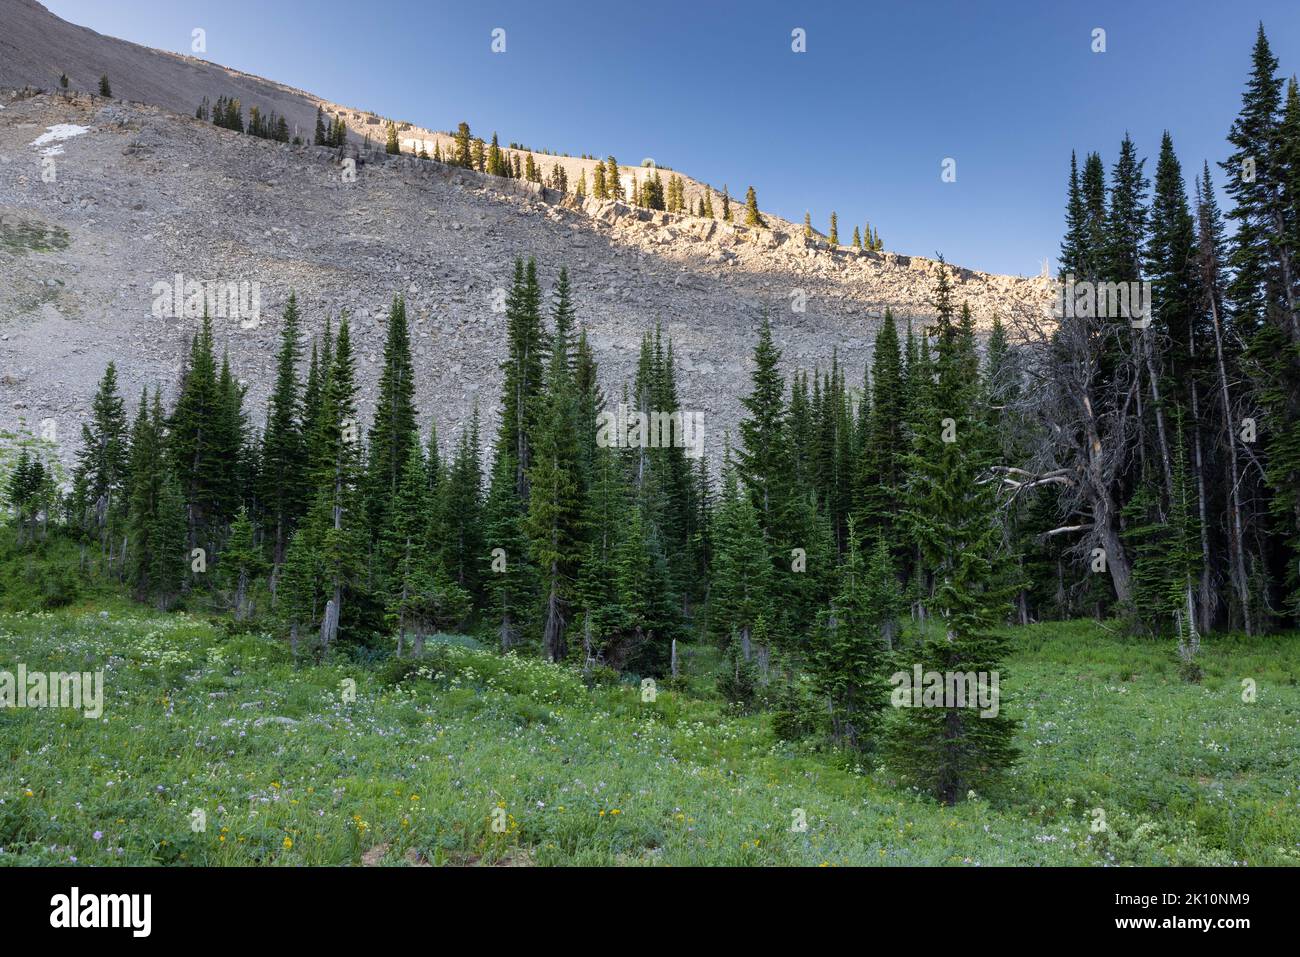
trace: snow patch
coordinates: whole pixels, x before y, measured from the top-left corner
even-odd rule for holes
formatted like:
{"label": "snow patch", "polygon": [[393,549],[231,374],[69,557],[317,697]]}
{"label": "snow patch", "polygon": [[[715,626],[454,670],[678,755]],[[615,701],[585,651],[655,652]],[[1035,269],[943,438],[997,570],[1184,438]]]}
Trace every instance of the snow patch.
{"label": "snow patch", "polygon": [[[89,132],[90,128],[72,124],[58,124],[47,128],[47,132],[41,135],[29,145],[34,147],[62,141]],[[46,149],[42,155],[58,155]],[[62,147],[54,147],[58,152],[62,152]]]}

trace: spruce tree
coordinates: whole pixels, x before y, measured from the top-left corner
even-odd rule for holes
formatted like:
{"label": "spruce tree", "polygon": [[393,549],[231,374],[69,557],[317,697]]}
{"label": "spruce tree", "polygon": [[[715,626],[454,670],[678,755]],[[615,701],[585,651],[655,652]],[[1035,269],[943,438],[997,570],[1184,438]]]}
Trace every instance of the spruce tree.
{"label": "spruce tree", "polygon": [[738,471],[727,453],[724,457],[721,494],[713,519],[712,538],[714,551],[711,569],[709,627],[724,649],[736,645],[738,654],[746,663],[752,658],[752,642],[756,623],[768,613],[773,598],[770,584],[774,574],[757,513],[750,497],[740,485]]}
{"label": "spruce tree", "polygon": [[498,451],[484,508],[485,549],[483,556],[483,578],[487,599],[485,615],[496,630],[502,653],[507,652],[520,643],[523,632],[530,619],[536,593],[535,571],[529,560],[529,542],[523,531],[524,515],[516,487],[516,465],[511,448],[503,446]]}
{"label": "spruce tree", "polygon": [[312,529],[301,537],[304,546],[315,552],[306,558],[318,566],[326,586],[326,606],[315,609],[319,612],[319,638],[322,650],[327,652],[338,636],[343,615],[343,599],[357,586],[363,565],[365,532],[362,526],[363,513],[358,490],[361,472],[357,421],[355,373],[348,322],[345,317],[340,323],[333,349],[332,367],[324,391],[320,415],[316,424],[314,442],[319,470],[314,479],[318,493],[305,521]]}
{"label": "spruce tree", "polygon": [[475,599],[481,597],[482,584],[481,565],[484,547],[482,479],[480,461],[479,411],[476,406],[467,427],[462,430],[453,455],[439,483],[431,517],[431,549],[454,583]]}
{"label": "spruce tree", "polygon": [[851,525],[846,556],[838,569],[838,589],[827,610],[819,616],[810,663],[817,689],[828,703],[833,741],[855,751],[871,750],[890,697],[886,674],[889,645],[884,626],[899,614],[901,602],[887,543],[879,539],[868,563],[859,549],[856,530]]}
{"label": "spruce tree", "polygon": [[411,448],[418,445],[414,397],[415,387],[405,300],[400,294],[393,301],[387,320],[387,333],[374,417],[367,438],[368,461],[365,482],[365,491],[368,528],[372,542],[377,540],[387,526],[389,504],[396,494]]}
{"label": "spruce tree", "polygon": [[[985,480],[992,450],[985,417],[979,405],[979,383],[970,376],[975,343],[955,316],[943,260],[937,285],[934,374],[927,396],[918,406],[913,448],[909,459],[908,525],[918,545],[920,561],[932,580],[931,594],[924,601],[931,615],[918,646],[906,649],[903,657],[921,666],[922,673],[998,675],[1009,642],[996,631],[1009,595],[995,584],[995,563],[1002,538],[993,483]],[[1012,741],[1017,725],[1001,710],[988,716],[972,703],[952,698],[901,709],[890,742],[891,763],[905,776],[952,805],[985,776],[1003,769],[1016,757]]]}
{"label": "spruce tree", "polygon": [[606,160],[606,185],[608,198],[615,200],[621,200],[626,197],[622,186],[620,173],[618,164],[614,156],[610,155]]}
{"label": "spruce tree", "polygon": [[426,541],[431,520],[425,460],[417,442],[409,448],[396,491],[390,503],[390,518],[379,546],[383,571],[386,623],[396,631],[398,657],[403,653],[408,635],[413,635],[413,651],[417,656],[422,652],[424,639],[429,633],[458,624],[469,611],[469,595],[451,580]]}
{"label": "spruce tree", "polygon": [[537,568],[543,593],[542,630],[544,654],[552,661],[560,661],[567,653],[566,633],[573,596],[572,587],[582,555],[580,461],[577,434],[577,398],[574,391],[565,323],[563,319],[552,341],[545,391],[538,401],[534,461],[528,470],[528,511],[526,527],[530,541],[531,556]]}
{"label": "spruce tree", "polygon": [[521,502],[526,502],[528,494],[528,472],[533,463],[531,438],[532,424],[544,378],[544,347],[540,308],[540,290],[537,279],[535,263],[531,258],[526,266],[517,258],[511,290],[506,300],[507,357],[502,366],[504,374],[501,417],[496,452],[498,457],[508,452],[517,468],[516,487]]}
{"label": "spruce tree", "polygon": [[271,561],[277,568],[283,561],[289,538],[306,505],[309,485],[303,424],[310,426],[319,389],[316,351],[314,345],[308,385],[309,396],[306,401],[300,396],[297,369],[300,353],[300,329],[296,295],[291,291],[282,317],[281,344],[276,359],[276,376],[268,404],[266,424],[262,438],[262,486],[260,496],[266,507],[268,528],[271,538]]}
{"label": "spruce tree", "polygon": [[109,361],[92,403],[90,424],[82,424],[82,444],[74,474],[75,498],[79,506],[78,523],[97,538],[106,551],[105,558],[112,562],[117,527],[126,510],[128,490],[128,439],[124,403],[117,389],[116,365]]}
{"label": "spruce tree", "polygon": [[759,211],[755,190],[751,185],[747,190],[746,197],[746,206],[745,223],[748,226],[759,227],[765,227],[766,223]]}
{"label": "spruce tree", "polygon": [[244,620],[252,616],[255,607],[254,594],[258,583],[266,570],[266,562],[261,549],[256,545],[256,532],[246,507],[241,506],[232,524],[229,539],[221,553],[218,572],[229,600],[230,609],[236,620]]}
{"label": "spruce tree", "polygon": [[213,347],[212,326],[205,309],[201,330],[192,337],[188,361],[182,372],[180,393],[168,424],[168,448],[187,508],[187,541],[190,548],[200,547],[214,553],[213,542],[224,517],[222,512],[231,461],[230,449],[221,442],[221,419],[222,399]]}
{"label": "spruce tree", "polygon": [[460,122],[454,135],[453,158],[453,164],[466,169],[472,168],[470,126],[465,122]]}

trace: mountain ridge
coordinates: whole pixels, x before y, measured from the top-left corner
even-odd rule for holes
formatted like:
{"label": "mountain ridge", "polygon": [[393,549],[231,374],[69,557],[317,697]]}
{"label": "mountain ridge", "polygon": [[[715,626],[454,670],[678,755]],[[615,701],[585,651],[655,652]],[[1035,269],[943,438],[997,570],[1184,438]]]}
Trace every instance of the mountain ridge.
{"label": "mountain ridge", "polygon": [[[535,255],[548,286],[562,265],[570,270],[579,319],[586,325],[610,397],[633,375],[641,336],[660,322],[675,344],[683,404],[706,414],[707,454],[715,459],[739,417],[751,346],[761,314],[769,314],[789,372],[840,359],[852,383],[860,383],[878,320],[888,306],[901,320],[925,318],[937,264],[930,259],[831,247],[776,216],[764,229],[596,200],[419,159],[361,150],[356,135],[345,149],[289,145],[227,131],[167,105],[12,90],[0,97],[0,218],[10,223],[1,246],[0,349],[0,382],[11,395],[0,406],[0,429],[33,429],[46,418],[61,423],[60,455],[67,459],[104,363],[113,358],[132,403],[142,385],[172,381],[195,323],[153,317],[151,289],[176,276],[260,284],[261,319],[256,329],[218,324],[236,375],[249,384],[250,422],[260,427],[281,309],[292,288],[311,332],[346,309],[352,315],[361,363],[363,416],[373,405],[371,366],[382,352],[383,317],[394,294],[406,295],[413,326],[423,425],[435,414],[442,437],[452,438],[478,399],[489,430],[494,418],[504,317],[494,309],[517,256]],[[1047,282],[952,267],[956,299],[968,301],[980,324],[1045,302]],[[49,157],[33,142],[63,125],[87,130],[56,143],[61,153]],[[31,0],[0,0],[0,8],[56,17]],[[64,236],[61,248],[44,248],[30,236]],[[130,81],[113,75],[114,92],[131,93]],[[345,159],[359,164],[354,183],[345,179]],[[55,181],[41,179],[46,159],[54,163]]]}

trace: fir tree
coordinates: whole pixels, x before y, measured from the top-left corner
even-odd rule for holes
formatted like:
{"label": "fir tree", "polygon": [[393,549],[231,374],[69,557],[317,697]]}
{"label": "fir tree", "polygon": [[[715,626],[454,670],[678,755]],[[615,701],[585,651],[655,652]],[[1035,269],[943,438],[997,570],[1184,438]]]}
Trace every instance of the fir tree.
{"label": "fir tree", "polygon": [[467,429],[462,430],[453,456],[439,484],[432,515],[431,542],[432,550],[454,583],[472,597],[480,597],[482,588],[480,568],[484,549],[482,520],[483,504],[478,410],[476,405]]}
{"label": "fir tree", "polygon": [[418,444],[411,444],[390,508],[390,518],[379,547],[385,584],[384,593],[387,624],[396,630],[398,657],[402,655],[408,635],[414,635],[413,650],[416,655],[422,654],[424,638],[428,633],[458,624],[468,613],[469,595],[452,581],[426,542],[431,519],[427,489],[426,464]]}
{"label": "fir tree", "polygon": [[393,301],[387,320],[387,334],[374,417],[367,439],[368,457],[365,490],[368,525],[372,542],[382,534],[387,525],[389,503],[396,494],[411,448],[418,445],[414,399],[415,386],[405,301],[399,294]]}
{"label": "fir tree", "polygon": [[300,353],[300,329],[296,295],[291,291],[282,317],[281,344],[276,360],[276,378],[268,402],[267,419],[262,438],[262,485],[260,496],[267,510],[267,520],[271,537],[271,560],[276,568],[283,562],[290,535],[305,507],[308,494],[308,483],[304,423],[311,424],[318,399],[317,358],[314,345],[308,384],[309,397],[300,397],[297,369]]}
{"label": "fir tree", "polygon": [[721,494],[713,520],[712,537],[714,548],[711,570],[709,626],[725,648],[734,643],[741,658],[747,662],[751,659],[755,624],[768,612],[772,596],[770,586],[773,573],[768,551],[751,498],[740,486],[737,471],[728,454],[724,459]]}
{"label": "fir tree", "polygon": [[453,158],[453,165],[468,169],[472,167],[470,126],[465,122],[460,122],[454,135]]}
{"label": "fir tree", "polygon": [[755,190],[751,185],[747,190],[746,197],[746,206],[745,223],[748,226],[759,227],[765,227],[766,223],[759,211]]}
{"label": "fir tree", "polygon": [[618,164],[614,156],[610,155],[606,160],[606,186],[608,198],[615,200],[621,200],[625,198]]}
{"label": "fir tree", "polygon": [[[994,561],[1001,543],[993,484],[984,480],[991,452],[985,417],[977,406],[979,383],[970,376],[974,343],[955,318],[943,260],[936,292],[935,371],[928,393],[919,404],[910,469],[908,521],[923,564],[932,579],[932,591],[926,603],[935,621],[925,627],[919,647],[906,649],[923,672],[999,674],[1008,641],[995,631],[1008,595],[994,585]],[[1014,759],[1015,722],[1002,712],[988,716],[968,702],[950,699],[902,709],[889,745],[892,762],[905,775],[951,805],[984,776],[1002,769]]]}
{"label": "fir tree", "polygon": [[74,492],[78,507],[77,521],[87,530],[94,533],[108,553],[106,557],[111,561],[116,527],[125,512],[127,495],[128,439],[124,403],[117,390],[116,364],[109,361],[92,403],[90,424],[82,424],[82,445],[74,475]]}
{"label": "fir tree", "polygon": [[523,530],[523,512],[516,488],[516,466],[511,448],[501,447],[496,457],[484,510],[486,548],[483,557],[485,590],[487,594],[486,616],[492,621],[497,632],[502,652],[506,652],[519,643],[533,605],[536,592],[535,573],[529,561],[529,544]]}
{"label": "fir tree", "polygon": [[267,567],[262,551],[256,544],[256,532],[246,507],[241,507],[237,513],[231,527],[230,537],[221,554],[218,570],[229,598],[231,610],[237,620],[245,620],[253,615],[254,607],[253,592]]}
{"label": "fir tree", "polygon": [[513,283],[506,302],[507,358],[502,367],[504,372],[502,408],[497,446],[497,457],[508,451],[517,468],[516,487],[521,502],[526,502],[528,494],[528,472],[533,463],[530,433],[538,396],[542,390],[544,374],[544,347],[540,311],[540,294],[534,261],[530,259],[526,268],[521,260],[516,260]]}
{"label": "fir tree", "polygon": [[543,651],[551,661],[560,661],[567,653],[566,632],[573,595],[572,587],[581,558],[582,516],[579,449],[577,439],[577,403],[570,366],[566,304],[552,342],[545,392],[538,402],[534,462],[528,469],[529,491],[527,525],[532,558],[538,571],[543,592]]}
{"label": "fir tree", "polygon": [[838,570],[839,586],[828,610],[820,615],[810,663],[817,689],[829,704],[833,740],[852,750],[870,750],[889,699],[886,663],[889,646],[883,627],[900,613],[900,598],[887,543],[879,539],[868,564],[858,547],[856,531],[851,525],[846,556]]}
{"label": "fir tree", "polygon": [[[299,530],[294,541],[305,553],[294,557],[296,587],[307,592],[296,595],[291,606],[300,610],[309,607],[319,615],[319,638],[322,649],[327,652],[339,634],[344,598],[357,584],[364,558],[364,534],[358,488],[361,473],[357,423],[355,373],[347,318],[341,320],[333,350],[332,362],[313,436],[314,455],[318,470],[313,479],[318,491],[304,524],[311,527]],[[324,582],[325,605],[319,603],[316,590]],[[302,568],[314,569],[310,578],[301,575]],[[300,623],[317,625],[316,619]]]}

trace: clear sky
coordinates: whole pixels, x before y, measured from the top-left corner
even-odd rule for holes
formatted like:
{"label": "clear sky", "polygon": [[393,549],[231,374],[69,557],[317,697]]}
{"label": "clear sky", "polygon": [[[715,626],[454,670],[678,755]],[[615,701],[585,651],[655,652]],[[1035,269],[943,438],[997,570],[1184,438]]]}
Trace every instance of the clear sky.
{"label": "clear sky", "polygon": [[[1262,20],[1284,73],[1300,73],[1300,0],[1003,0],[842,0],[838,3],[794,2],[443,2],[439,0],[43,0],[53,12],[80,25],[150,46],[188,53],[192,28],[206,29],[207,59],[436,130],[467,120],[475,132],[558,152],[614,154],[625,164],[650,158],[740,195],[752,183],[763,207],[798,222],[806,209],[822,231],[837,210],[842,242],[864,221],[876,226],[889,249],[921,256],[943,252],[952,263],[998,272],[1035,274],[1058,249],[1070,150],[1100,150],[1109,167],[1127,129],[1152,168],[1162,129],[1169,128],[1186,171],[1226,155],[1224,137],[1239,104],[1257,23]],[[956,182],[940,179],[944,158],[956,160]],[[792,52],[792,30],[805,30],[806,53]],[[505,30],[505,53],[491,52],[493,29]],[[1105,29],[1105,53],[1092,52],[1095,28]]]}

